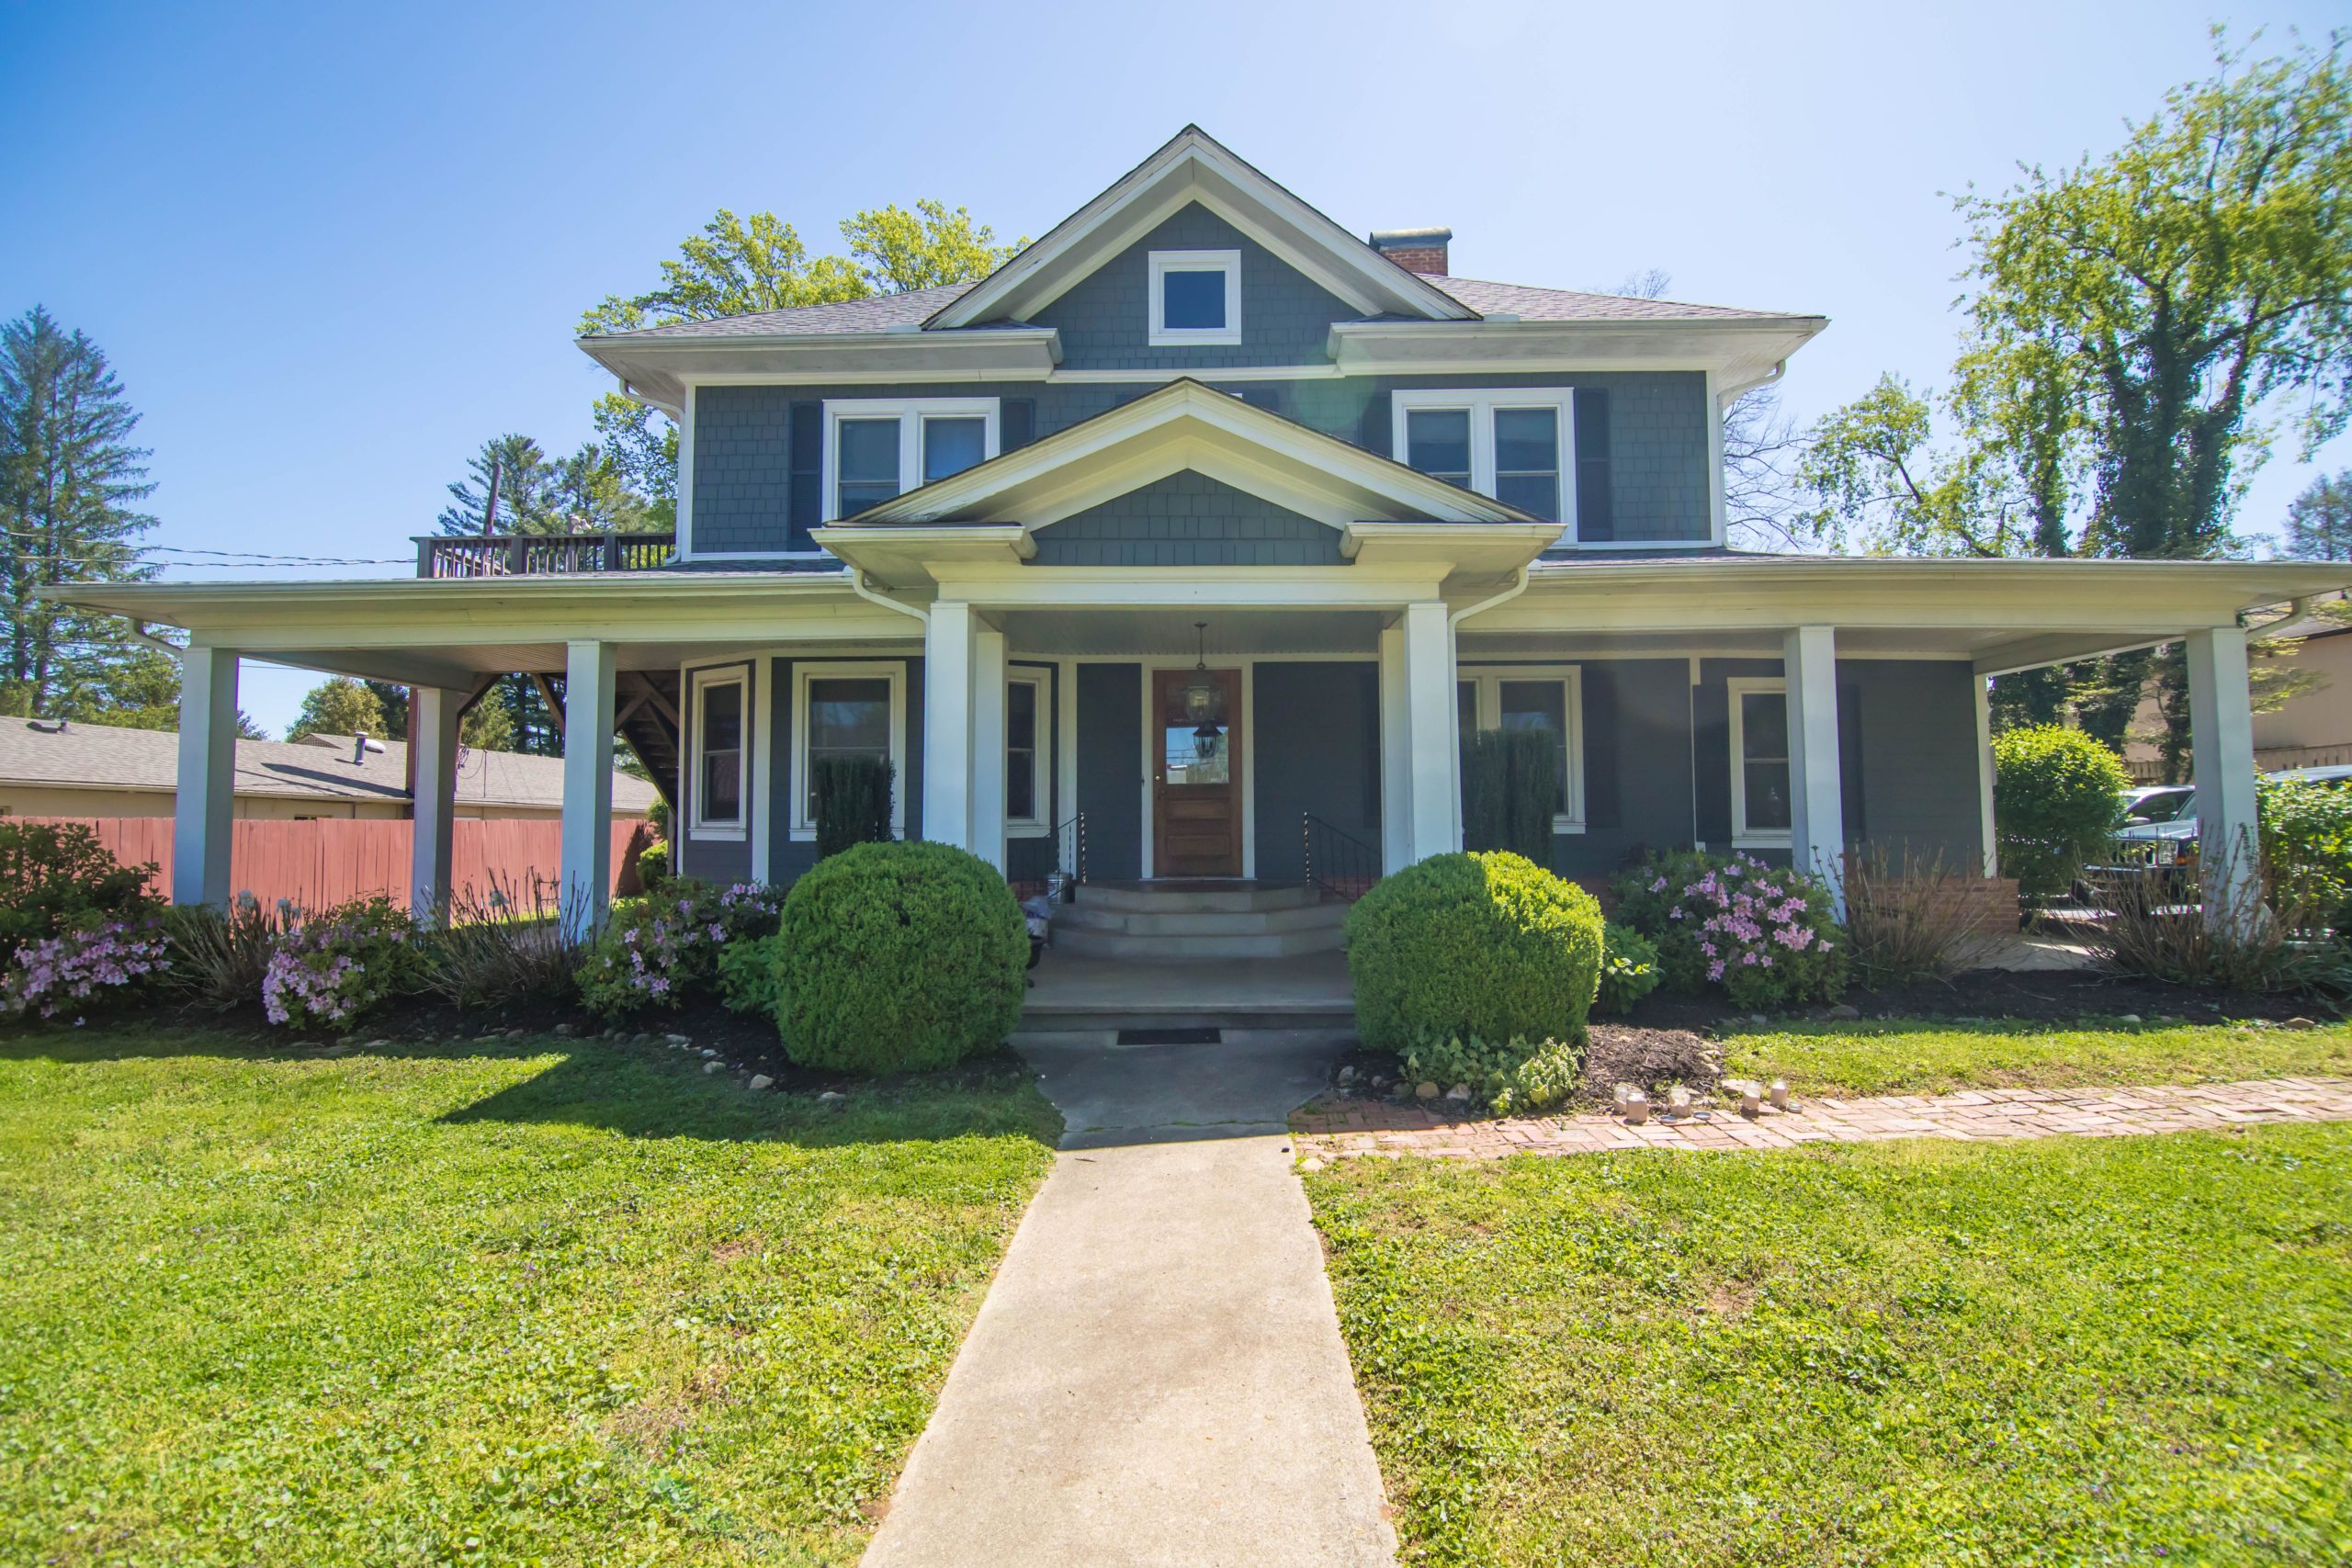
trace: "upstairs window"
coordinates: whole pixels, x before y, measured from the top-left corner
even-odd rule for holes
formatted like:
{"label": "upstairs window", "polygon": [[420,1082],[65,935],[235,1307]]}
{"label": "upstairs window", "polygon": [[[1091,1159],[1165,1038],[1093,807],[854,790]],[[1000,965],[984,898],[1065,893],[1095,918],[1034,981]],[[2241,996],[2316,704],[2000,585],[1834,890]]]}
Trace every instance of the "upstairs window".
{"label": "upstairs window", "polygon": [[925,399],[922,400],[830,400],[824,402],[826,435],[822,482],[826,522],[850,517],[901,493],[965,470],[999,454],[999,403],[997,399]]}
{"label": "upstairs window", "polygon": [[1152,346],[1237,344],[1241,343],[1240,254],[1238,250],[1216,251],[1153,251],[1148,255],[1149,322],[1148,342]]}
{"label": "upstairs window", "polygon": [[1563,481],[1576,470],[1571,393],[1566,389],[1424,389],[1394,392],[1395,457],[1424,474],[1497,499],[1542,519],[1564,524],[1563,543],[1575,542],[1575,486]]}

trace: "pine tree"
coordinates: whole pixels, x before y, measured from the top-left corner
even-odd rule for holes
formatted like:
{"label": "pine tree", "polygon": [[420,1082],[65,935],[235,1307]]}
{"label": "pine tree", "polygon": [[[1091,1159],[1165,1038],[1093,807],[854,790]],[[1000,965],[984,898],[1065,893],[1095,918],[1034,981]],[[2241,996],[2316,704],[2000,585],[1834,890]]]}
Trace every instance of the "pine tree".
{"label": "pine tree", "polygon": [[2284,556],[2335,561],[2352,559],[2352,468],[2335,476],[2319,478],[2290,503],[2284,519],[2280,552]]}
{"label": "pine tree", "polygon": [[32,713],[45,713],[53,702],[105,687],[112,671],[142,651],[119,621],[42,601],[35,590],[51,583],[142,580],[155,573],[141,561],[136,539],[156,521],[135,508],[154,490],[146,476],[147,450],[129,444],[138,421],[103,353],[84,333],[67,333],[39,306],[0,328],[0,701]]}
{"label": "pine tree", "polygon": [[437,518],[443,533],[452,535],[510,535],[563,531],[552,494],[558,473],[536,441],[526,435],[511,433],[490,441],[468,462],[468,477],[447,486],[452,501]]}

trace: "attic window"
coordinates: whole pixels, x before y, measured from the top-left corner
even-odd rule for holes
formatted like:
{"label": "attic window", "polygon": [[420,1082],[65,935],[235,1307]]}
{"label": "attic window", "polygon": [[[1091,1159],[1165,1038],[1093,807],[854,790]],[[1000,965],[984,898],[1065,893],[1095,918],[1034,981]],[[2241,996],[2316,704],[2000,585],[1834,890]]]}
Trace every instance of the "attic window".
{"label": "attic window", "polygon": [[1149,311],[1148,342],[1151,346],[1238,344],[1241,343],[1240,255],[1238,250],[1215,251],[1152,251],[1148,257]]}

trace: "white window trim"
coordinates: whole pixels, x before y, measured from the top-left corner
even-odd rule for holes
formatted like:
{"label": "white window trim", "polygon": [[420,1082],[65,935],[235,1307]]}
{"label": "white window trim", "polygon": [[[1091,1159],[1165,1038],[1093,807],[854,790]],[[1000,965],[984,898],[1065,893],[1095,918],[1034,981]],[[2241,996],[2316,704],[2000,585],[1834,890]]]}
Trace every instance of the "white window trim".
{"label": "white window trim", "polygon": [[[1053,710],[1049,701],[1052,671],[1039,667],[1016,667],[1008,670],[1007,685],[1027,684],[1035,688],[1035,718],[1033,783],[1033,799],[1037,811],[1028,818],[1012,817],[1008,804],[1005,826],[1008,838],[1041,838],[1051,830],[1053,773]],[[1007,701],[1006,799],[1010,801],[1010,705]]]}
{"label": "white window trim", "polygon": [[[1229,250],[1156,251],[1148,252],[1148,345],[1153,346],[1237,345],[1242,343],[1240,251]],[[1170,271],[1222,271],[1225,284],[1226,324],[1223,328],[1171,328],[1165,325],[1164,276]]]}
{"label": "white window trim", "polygon": [[[1786,694],[1787,682],[1781,677],[1730,677],[1725,681],[1729,716],[1730,779],[1733,843],[1735,849],[1785,849],[1792,846],[1792,832],[1788,829],[1749,829],[1747,823],[1745,791],[1743,697],[1748,694]],[[1792,785],[1795,760],[1792,753],[1789,760]]]}
{"label": "white window trim", "polygon": [[888,686],[889,723],[889,755],[894,771],[891,824],[895,837],[905,837],[906,737],[905,666],[902,661],[845,661],[796,662],[793,667],[792,754],[790,783],[790,839],[795,841],[813,841],[817,836],[816,823],[808,816],[809,710],[809,683],[818,679],[886,680]]}
{"label": "white window trim", "polygon": [[[695,839],[714,841],[742,841],[748,840],[753,784],[752,705],[753,694],[749,668],[738,665],[717,670],[694,671],[692,751],[687,763],[690,773],[690,829]],[[739,815],[730,819],[712,819],[706,815],[703,797],[708,694],[729,685],[739,688],[741,705],[738,736]]]}
{"label": "white window trim", "polygon": [[1566,725],[1567,777],[1566,792],[1568,810],[1555,816],[1553,827],[1556,834],[1580,834],[1586,831],[1587,819],[1580,666],[1544,665],[1487,666],[1457,666],[1456,682],[1475,686],[1476,707],[1473,716],[1475,728],[1480,730],[1499,729],[1501,723],[1499,685],[1504,682],[1556,682],[1565,688],[1564,709]]}
{"label": "white window trim", "polygon": [[899,422],[899,494],[922,486],[922,421],[933,417],[984,419],[983,462],[1000,456],[1001,399],[986,398],[894,399],[830,399],[823,401],[824,427],[820,478],[822,522],[838,521],[838,425],[844,419],[897,418]]}
{"label": "white window trim", "polygon": [[1560,545],[1577,545],[1577,462],[1572,388],[1482,389],[1405,389],[1392,392],[1392,457],[1410,468],[1410,411],[1464,410],[1470,414],[1471,490],[1493,499],[1497,482],[1497,453],[1493,417],[1498,409],[1547,409],[1556,412],[1559,434]]}

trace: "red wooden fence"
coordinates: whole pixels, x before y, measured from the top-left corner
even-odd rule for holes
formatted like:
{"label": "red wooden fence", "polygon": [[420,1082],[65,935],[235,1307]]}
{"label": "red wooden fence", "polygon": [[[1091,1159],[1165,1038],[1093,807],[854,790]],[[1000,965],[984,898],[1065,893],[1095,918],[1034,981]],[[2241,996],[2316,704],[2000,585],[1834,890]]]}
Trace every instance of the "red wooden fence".
{"label": "red wooden fence", "polygon": [[[377,894],[406,904],[413,824],[405,819],[237,819],[232,823],[232,893],[249,891],[266,907],[284,899],[311,910]],[[526,908],[537,898],[550,910],[556,906],[560,858],[560,823],[552,819],[460,818],[453,822],[453,882],[456,900],[487,903],[493,886]],[[30,818],[87,825],[123,864],[155,863],[153,886],[166,897],[171,893],[174,820],[168,818]],[[611,823],[613,875],[618,880],[637,822],[630,818]]]}

